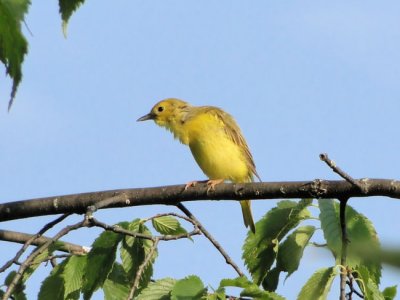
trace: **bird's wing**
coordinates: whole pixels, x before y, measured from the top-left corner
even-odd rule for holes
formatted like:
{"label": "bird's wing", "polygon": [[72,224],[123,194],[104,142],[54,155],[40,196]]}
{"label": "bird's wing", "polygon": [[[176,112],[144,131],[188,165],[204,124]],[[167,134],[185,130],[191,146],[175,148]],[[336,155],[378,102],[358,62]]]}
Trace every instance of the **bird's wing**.
{"label": "bird's wing", "polygon": [[238,145],[243,152],[247,164],[252,174],[254,174],[261,182],[261,179],[258,174],[256,170],[255,164],[252,155],[240,129],[236,122],[232,116],[221,109],[217,107],[207,106],[202,107],[198,107],[205,113],[211,114],[220,120],[224,130],[226,134],[234,143]]}

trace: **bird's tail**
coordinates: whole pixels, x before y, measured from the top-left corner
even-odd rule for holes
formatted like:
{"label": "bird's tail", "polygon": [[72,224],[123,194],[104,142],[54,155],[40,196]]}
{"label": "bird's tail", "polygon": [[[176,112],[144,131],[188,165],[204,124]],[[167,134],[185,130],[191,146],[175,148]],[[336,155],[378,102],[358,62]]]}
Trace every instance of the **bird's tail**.
{"label": "bird's tail", "polygon": [[255,226],[252,215],[251,208],[251,201],[249,200],[242,200],[240,202],[242,210],[243,218],[245,226],[250,228],[253,233],[255,233]]}

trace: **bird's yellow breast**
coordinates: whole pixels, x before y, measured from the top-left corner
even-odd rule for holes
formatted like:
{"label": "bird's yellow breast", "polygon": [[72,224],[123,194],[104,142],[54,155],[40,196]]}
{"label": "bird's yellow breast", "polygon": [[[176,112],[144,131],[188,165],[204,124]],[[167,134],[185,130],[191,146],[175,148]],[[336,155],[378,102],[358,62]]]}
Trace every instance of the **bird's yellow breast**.
{"label": "bird's yellow breast", "polygon": [[252,174],[246,162],[246,159],[242,150],[229,136],[226,131],[223,121],[214,115],[206,113],[202,113],[194,116],[185,121],[180,129],[196,161],[204,173],[211,179],[221,179],[230,180],[234,182],[246,182],[251,180]]}

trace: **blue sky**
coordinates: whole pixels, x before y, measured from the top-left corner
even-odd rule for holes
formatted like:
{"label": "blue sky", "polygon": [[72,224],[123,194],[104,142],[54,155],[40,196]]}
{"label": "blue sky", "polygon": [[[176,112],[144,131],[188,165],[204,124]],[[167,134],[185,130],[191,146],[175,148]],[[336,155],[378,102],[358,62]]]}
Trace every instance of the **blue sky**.
{"label": "blue sky", "polygon": [[[338,179],[319,159],[318,154],[325,152],[353,177],[398,178],[400,169],[398,129],[400,105],[400,3],[396,1],[337,1],[333,2],[301,1],[226,1],[119,1],[112,4],[107,1],[88,1],[71,17],[67,40],[63,37],[56,2],[34,1],[26,20],[32,35],[26,32],[30,45],[23,69],[24,77],[11,112],[6,111],[11,82],[1,74],[0,105],[0,196],[2,202],[45,196],[110,189],[178,184],[205,178],[192,158],[189,150],[175,141],[169,133],[150,122],[136,123],[135,119],[147,113],[155,102],[168,97],[179,97],[193,104],[219,106],[233,115],[239,123],[251,149],[261,178],[266,181],[309,180],[317,178]],[[169,276],[179,278],[192,274],[198,274],[206,284],[216,287],[220,279],[236,275],[207,241],[200,237],[193,243],[186,241],[162,243],[154,278]],[[213,202],[193,202],[187,205],[209,229],[241,266],[241,246],[246,233],[238,203],[225,201]],[[350,205],[370,218],[375,225],[382,243],[400,246],[398,217],[399,203],[392,199],[376,197],[365,199],[350,199]],[[309,247],[297,275],[293,274],[278,291],[292,300],[315,268],[332,265],[333,261],[325,251]],[[101,211],[96,214],[98,218],[110,223],[167,212],[174,208],[154,206]],[[3,223],[1,227],[23,231],[35,232],[55,216]],[[67,240],[89,246],[100,231],[87,229],[71,235]],[[253,213],[257,220],[275,205],[276,201],[253,201]],[[34,298],[47,267],[33,277],[28,286],[30,298]],[[381,287],[399,283],[399,277],[392,269],[385,269]],[[19,246],[0,243],[12,255]],[[331,295],[331,299],[337,299],[338,288]]]}

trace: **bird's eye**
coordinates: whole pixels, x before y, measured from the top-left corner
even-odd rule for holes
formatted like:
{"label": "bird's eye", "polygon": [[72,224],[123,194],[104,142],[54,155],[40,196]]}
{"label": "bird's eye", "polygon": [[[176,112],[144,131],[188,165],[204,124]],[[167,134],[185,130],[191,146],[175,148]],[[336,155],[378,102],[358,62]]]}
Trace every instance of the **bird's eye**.
{"label": "bird's eye", "polygon": [[162,112],[164,109],[164,107],[160,106],[157,108],[158,112]]}

